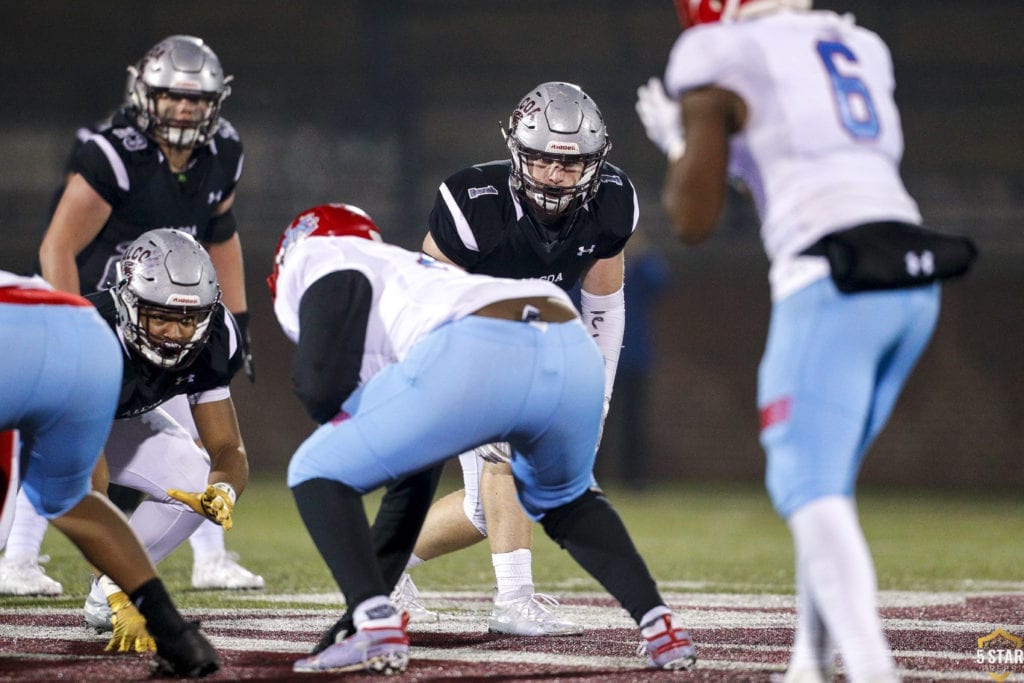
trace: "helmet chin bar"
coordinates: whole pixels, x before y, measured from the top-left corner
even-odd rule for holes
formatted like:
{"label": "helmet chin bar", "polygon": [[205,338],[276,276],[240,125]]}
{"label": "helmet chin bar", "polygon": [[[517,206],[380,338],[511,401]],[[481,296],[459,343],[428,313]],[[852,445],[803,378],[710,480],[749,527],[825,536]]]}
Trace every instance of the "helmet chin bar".
{"label": "helmet chin bar", "polygon": [[[558,155],[542,154],[525,148],[511,135],[507,135],[507,144],[512,156],[512,179],[514,188],[519,191],[529,204],[540,221],[546,224],[553,223],[567,216],[571,216],[581,209],[596,193],[600,183],[600,169],[607,153],[608,145],[593,154],[577,155]],[[582,162],[584,166],[580,179],[575,185],[566,187],[546,184],[535,179],[529,171],[529,161],[540,157],[564,164]]]}
{"label": "helmet chin bar", "polygon": [[157,113],[156,92],[151,90],[147,95],[148,124],[145,131],[148,135],[173,147],[181,149],[191,149],[206,143],[212,138],[219,126],[219,102],[215,99],[208,99],[209,107],[205,116],[190,126],[175,125],[174,120],[159,117]]}

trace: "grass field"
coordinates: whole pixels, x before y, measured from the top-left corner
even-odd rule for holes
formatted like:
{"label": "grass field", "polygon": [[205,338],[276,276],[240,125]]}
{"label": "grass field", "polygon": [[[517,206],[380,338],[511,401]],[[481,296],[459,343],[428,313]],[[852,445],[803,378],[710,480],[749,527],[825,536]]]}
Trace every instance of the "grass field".
{"label": "grass field", "polygon": [[[640,494],[610,487],[608,492],[659,583],[668,591],[791,593],[793,581],[792,547],[786,526],[774,515],[763,488],[759,484],[669,484]],[[1019,498],[1008,493],[863,490],[858,495],[861,520],[876,563],[881,590],[1024,590],[1024,508]],[[333,592],[337,590],[302,525],[282,476],[254,478],[237,507],[235,528],[226,535],[228,548],[241,554],[244,565],[266,577],[268,594]],[[494,580],[485,543],[426,564],[414,570],[421,589],[439,591],[478,591],[488,596]],[[51,557],[46,571],[65,586],[65,596],[58,599],[0,597],[0,606],[80,606],[87,588],[88,567],[74,548],[51,527],[42,550]],[[535,534],[535,580],[539,590],[557,594],[600,591],[599,586],[537,528]],[[203,593],[190,590],[191,550],[182,546],[161,564],[160,570],[180,605],[187,608],[230,607],[240,604],[237,596],[228,592]],[[440,494],[460,485],[460,479],[445,477]],[[373,495],[366,503],[371,516],[379,498]],[[244,605],[257,606],[249,595]]]}

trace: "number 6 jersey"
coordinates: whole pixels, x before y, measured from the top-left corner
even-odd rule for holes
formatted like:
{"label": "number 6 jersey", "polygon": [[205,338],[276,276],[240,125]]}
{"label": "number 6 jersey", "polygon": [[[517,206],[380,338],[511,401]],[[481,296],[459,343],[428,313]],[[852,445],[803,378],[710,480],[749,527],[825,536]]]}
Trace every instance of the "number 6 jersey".
{"label": "number 6 jersey", "polygon": [[770,15],[731,23],[702,24],[685,31],[673,46],[664,78],[668,95],[678,98],[686,91],[712,85],[736,93],[747,104],[746,126],[731,138],[730,173],[748,186],[760,215],[762,240],[773,265],[773,290],[798,276],[785,268],[799,252],[827,233],[868,222],[890,220],[919,224],[921,220],[916,204],[904,188],[898,169],[903,149],[901,123],[893,97],[894,81],[890,51],[876,34],[831,11],[797,12],[781,11]]}

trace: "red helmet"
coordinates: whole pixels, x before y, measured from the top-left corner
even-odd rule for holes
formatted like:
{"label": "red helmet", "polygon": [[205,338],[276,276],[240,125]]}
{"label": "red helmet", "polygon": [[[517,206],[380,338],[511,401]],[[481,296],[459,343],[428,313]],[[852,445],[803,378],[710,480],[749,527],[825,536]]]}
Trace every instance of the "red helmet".
{"label": "red helmet", "polygon": [[360,237],[377,241],[382,241],[379,228],[365,211],[355,206],[342,203],[332,203],[314,207],[301,212],[285,229],[278,243],[274,259],[274,269],[267,279],[272,296],[276,296],[276,282],[287,255],[295,245],[309,237],[322,236],[345,236]]}
{"label": "red helmet", "polygon": [[675,6],[680,23],[684,29],[703,23],[726,22],[740,18],[750,16],[783,8],[804,9],[810,9],[813,0],[675,0]]}

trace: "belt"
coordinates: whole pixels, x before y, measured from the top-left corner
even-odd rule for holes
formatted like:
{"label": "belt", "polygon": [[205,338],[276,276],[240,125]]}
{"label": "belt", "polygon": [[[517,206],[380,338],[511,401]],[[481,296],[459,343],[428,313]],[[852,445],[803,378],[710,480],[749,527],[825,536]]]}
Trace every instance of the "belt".
{"label": "belt", "polygon": [[491,303],[475,311],[472,315],[506,320],[527,322],[540,321],[556,323],[568,322],[578,317],[575,310],[554,298],[544,297],[527,297],[503,300]]}

